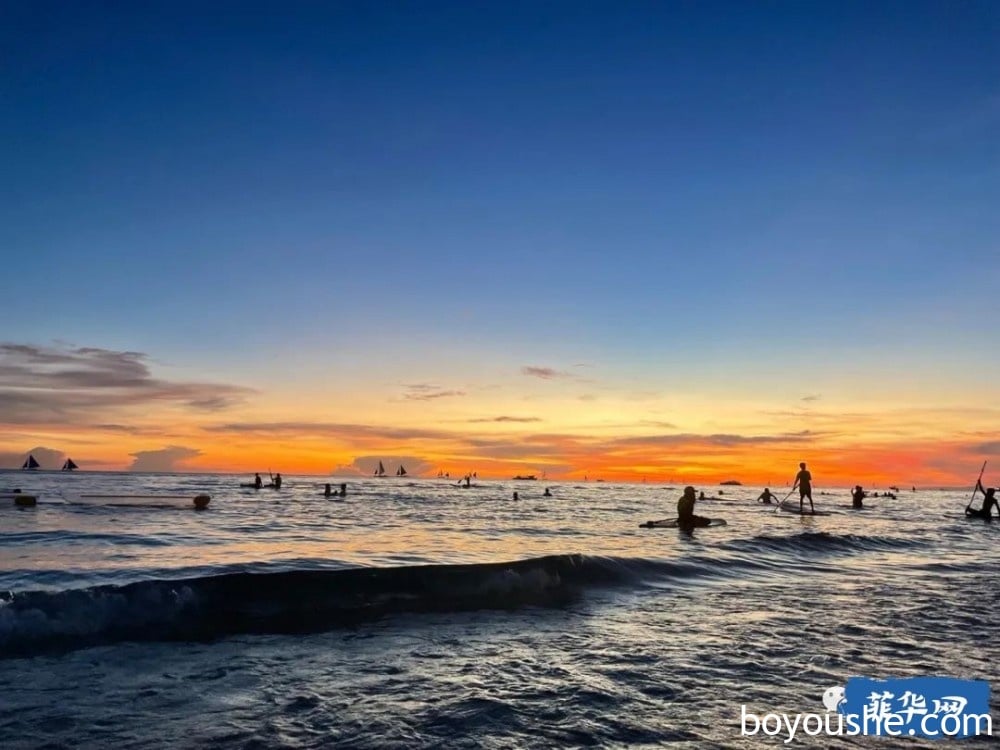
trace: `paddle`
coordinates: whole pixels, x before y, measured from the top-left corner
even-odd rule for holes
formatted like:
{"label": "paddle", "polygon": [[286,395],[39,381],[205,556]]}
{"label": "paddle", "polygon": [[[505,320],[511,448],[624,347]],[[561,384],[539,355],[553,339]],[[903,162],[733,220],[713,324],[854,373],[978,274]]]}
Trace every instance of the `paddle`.
{"label": "paddle", "polygon": [[967,512],[971,507],[975,497],[976,492],[981,485],[981,480],[985,469],[986,463],[985,459],[979,476],[972,492],[972,495],[966,509]]}
{"label": "paddle", "polygon": [[774,511],[775,512],[779,511],[782,505],[792,494],[796,489],[793,485],[793,488],[789,492],[780,502],[776,504]]}

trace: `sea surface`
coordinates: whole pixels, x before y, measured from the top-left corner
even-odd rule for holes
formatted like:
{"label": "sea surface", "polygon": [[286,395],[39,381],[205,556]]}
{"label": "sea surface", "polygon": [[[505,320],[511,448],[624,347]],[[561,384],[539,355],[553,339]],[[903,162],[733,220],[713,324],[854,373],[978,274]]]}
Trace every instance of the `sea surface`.
{"label": "sea surface", "polygon": [[[641,521],[674,516],[680,486],[482,480],[468,489],[435,479],[285,477],[282,490],[243,490],[231,475],[0,472],[0,490],[18,487],[40,495],[35,509],[0,503],[0,748],[433,748],[645,747],[736,748],[783,745],[780,738],[741,737],[741,706],[754,713],[823,712],[821,694],[851,677],[950,676],[996,682],[1000,661],[1000,524],[963,519],[968,491],[902,491],[895,500],[870,498],[867,511],[851,511],[848,491],[829,489],[814,499],[830,516],[802,517],[755,503],[757,487],[700,487],[719,500],[698,503],[697,513],[727,520],[728,526],[694,531],[637,528]],[[213,497],[207,510],[69,503],[84,494],[201,494]],[[790,747],[942,747],[938,742],[867,738],[798,737]],[[323,498],[324,481],[349,483],[344,500]],[[983,738],[963,741],[962,747],[998,746]]]}

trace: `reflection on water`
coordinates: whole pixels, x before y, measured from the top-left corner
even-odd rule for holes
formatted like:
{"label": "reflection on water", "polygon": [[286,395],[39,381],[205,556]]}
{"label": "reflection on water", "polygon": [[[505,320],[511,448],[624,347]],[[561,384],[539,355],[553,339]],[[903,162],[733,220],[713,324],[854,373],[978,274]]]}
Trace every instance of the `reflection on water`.
{"label": "reflection on water", "polygon": [[[822,691],[851,677],[936,674],[992,680],[996,673],[1000,590],[992,585],[1000,526],[961,518],[968,496],[943,492],[903,493],[857,514],[846,491],[815,499],[833,515],[808,519],[755,504],[757,488],[726,488],[730,500],[699,504],[700,514],[727,519],[728,526],[684,534],[668,529],[638,529],[639,522],[672,516],[679,493],[654,486],[553,485],[553,498],[542,498],[543,483],[488,483],[466,490],[432,480],[350,481],[346,503],[325,500],[320,479],[288,477],[281,493],[240,491],[238,476],[42,475],[29,477],[46,502],[34,509],[0,508],[0,591],[11,591],[0,609],[0,727],[7,746],[254,747],[514,746],[662,744],[680,740],[697,747],[756,747],[762,740],[738,736],[739,705],[766,711],[820,711]],[[214,497],[208,512],[60,505],[60,496],[81,492],[208,492]],[[0,474],[0,486],[29,482],[25,474]],[[358,568],[398,568],[371,578]],[[823,741],[816,746],[857,746],[844,739]],[[65,589],[87,589],[67,599]]]}

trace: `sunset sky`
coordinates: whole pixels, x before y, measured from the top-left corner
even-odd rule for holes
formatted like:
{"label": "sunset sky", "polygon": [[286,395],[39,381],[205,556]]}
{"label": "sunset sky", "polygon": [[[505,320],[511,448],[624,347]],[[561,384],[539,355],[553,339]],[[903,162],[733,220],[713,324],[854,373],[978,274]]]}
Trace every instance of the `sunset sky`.
{"label": "sunset sky", "polygon": [[823,485],[967,485],[992,456],[984,481],[1000,482],[1000,3],[944,2],[645,2],[7,3],[0,6],[0,244],[6,280],[0,340],[0,467],[19,466],[29,450],[50,469],[69,454],[83,468],[368,473],[378,461],[428,475],[545,473],[551,478],[788,484],[803,459]]}

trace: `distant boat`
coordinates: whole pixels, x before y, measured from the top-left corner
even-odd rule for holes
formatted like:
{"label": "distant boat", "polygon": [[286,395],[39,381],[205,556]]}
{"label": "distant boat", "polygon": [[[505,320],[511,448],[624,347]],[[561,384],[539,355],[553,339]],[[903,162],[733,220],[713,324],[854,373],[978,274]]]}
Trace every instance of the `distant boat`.
{"label": "distant boat", "polygon": [[29,456],[22,466],[22,470],[34,470],[40,468],[40,464],[34,459],[33,455],[29,454]]}
{"label": "distant boat", "polygon": [[405,469],[401,464],[396,473],[396,476],[400,477],[408,475]]}
{"label": "distant boat", "polygon": [[79,468],[71,458],[67,458],[61,469],[64,471],[70,471],[75,470]]}
{"label": "distant boat", "polygon": [[378,466],[374,473],[374,477],[384,477],[386,474],[384,467],[381,461],[379,461]]}
{"label": "distant boat", "polygon": [[537,481],[537,477],[534,475],[518,475],[513,477],[513,480],[532,481]]}

